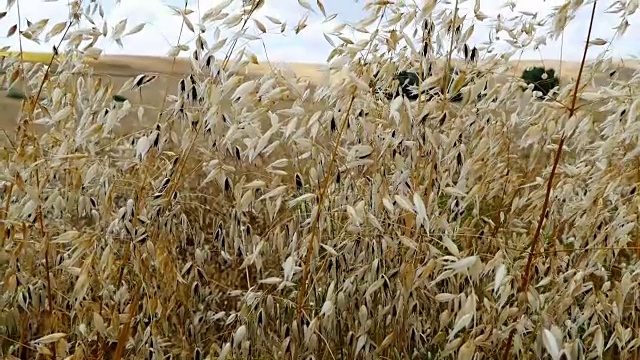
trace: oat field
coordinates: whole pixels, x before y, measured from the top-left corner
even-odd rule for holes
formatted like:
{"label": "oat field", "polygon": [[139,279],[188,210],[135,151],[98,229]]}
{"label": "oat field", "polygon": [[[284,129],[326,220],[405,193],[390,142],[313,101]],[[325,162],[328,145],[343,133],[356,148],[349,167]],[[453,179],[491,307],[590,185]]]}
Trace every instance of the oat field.
{"label": "oat field", "polygon": [[[640,177],[640,81],[632,61],[622,63],[603,56],[594,61],[545,64],[562,70],[562,82],[554,98],[541,101],[517,77],[530,64],[502,54],[482,54],[478,62],[463,62],[459,54],[471,29],[457,14],[457,1],[441,8],[389,1],[367,2],[373,36],[366,41],[338,37],[329,63],[319,66],[260,64],[239,45],[214,54],[199,34],[195,59],[104,57],[88,61],[82,54],[99,54],[82,34],[78,19],[89,16],[99,23],[98,2],[69,1],[74,10],[66,28],[38,29],[33,33],[70,32],[63,56],[50,61],[21,62],[19,53],[4,57],[0,81],[4,89],[20,89],[23,99],[0,97],[0,218],[0,356],[4,359],[543,359],[640,359],[640,266],[640,198],[636,195]],[[422,71],[430,65],[436,70],[424,83],[447,85],[465,95],[459,104],[442,97],[411,102],[401,97],[389,101],[375,94],[368,84],[375,70],[391,78],[396,63]],[[227,0],[207,11],[201,22],[240,30],[261,25],[252,18],[265,2],[256,0],[239,12],[224,8]],[[593,1],[568,1],[551,19],[556,36],[578,9],[604,6]],[[584,31],[585,54],[602,50],[588,28]],[[635,8],[622,2],[612,9],[623,23]],[[394,32],[415,27],[419,36],[400,38]],[[531,27],[513,24],[514,38]],[[452,65],[462,69],[459,77],[448,78]],[[322,13],[323,3],[300,3]]]}

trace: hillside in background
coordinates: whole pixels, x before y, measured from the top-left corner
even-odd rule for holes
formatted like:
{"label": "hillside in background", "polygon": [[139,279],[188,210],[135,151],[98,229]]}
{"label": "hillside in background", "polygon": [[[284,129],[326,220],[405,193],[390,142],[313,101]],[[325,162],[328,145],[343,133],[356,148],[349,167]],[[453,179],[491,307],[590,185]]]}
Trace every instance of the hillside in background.
{"label": "hillside in background", "polygon": [[[186,58],[179,58],[175,59],[163,57],[139,56],[103,56],[96,60],[89,60],[95,76],[102,78],[111,83],[116,92],[128,79],[144,73],[158,74],[158,79],[154,81],[154,86],[145,87],[142,91],[121,93],[134,104],[143,104],[149,107],[152,114],[158,114],[155,110],[162,105],[165,94],[176,94],[179,80],[190,71],[190,61]],[[325,83],[329,79],[326,65],[319,64],[291,63],[277,64],[263,63],[258,65],[250,64],[247,68],[246,77],[253,78],[261,76],[275,69],[287,69],[295,74],[300,80],[315,85]],[[523,60],[510,62],[511,68],[510,74],[502,74],[504,81],[508,81],[510,76],[519,76],[525,68],[542,65],[556,69],[556,73],[560,75],[562,83],[574,80],[579,70],[579,63],[570,61],[548,60],[540,61]],[[16,119],[20,110],[21,102],[6,96],[6,89],[1,89],[0,94],[0,129],[7,131],[14,129]],[[630,79],[639,66],[637,61],[620,62],[616,75],[617,79]],[[604,85],[610,80],[606,74],[598,74],[585,85],[591,87]],[[36,55],[31,54],[31,58],[35,59]]]}

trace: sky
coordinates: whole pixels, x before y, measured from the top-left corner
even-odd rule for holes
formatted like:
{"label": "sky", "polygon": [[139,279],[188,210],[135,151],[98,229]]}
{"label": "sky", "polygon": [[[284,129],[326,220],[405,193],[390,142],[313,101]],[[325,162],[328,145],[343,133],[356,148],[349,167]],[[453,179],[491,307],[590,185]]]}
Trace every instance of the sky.
{"label": "sky", "polygon": [[[270,61],[283,62],[325,63],[332,48],[323,35],[331,32],[342,22],[354,23],[368,16],[363,8],[365,2],[370,0],[323,0],[327,15],[338,14],[335,18],[327,21],[317,8],[315,0],[266,0],[265,5],[253,16],[268,28],[268,33],[261,36],[262,41],[241,40],[238,46],[245,46],[258,56],[259,60],[265,60],[265,48]],[[112,0],[101,0],[109,30],[122,19],[127,19],[127,31],[142,22],[148,23],[141,32],[124,38],[122,47],[108,39],[101,39],[96,45],[109,55],[119,55],[123,54],[161,56],[166,55],[173,44],[193,44],[194,34],[185,29],[180,37],[181,17],[175,15],[167,5],[183,7],[185,0],[121,0],[119,4]],[[33,23],[42,19],[49,19],[48,28],[68,18],[68,0],[16,0],[20,8],[20,18],[18,14],[18,6],[14,5],[0,22],[0,46],[11,46],[12,50],[18,50],[17,36],[6,38],[7,30],[21,18],[21,26],[26,26],[26,18]],[[506,19],[521,15],[521,11],[538,13],[538,19],[543,19],[554,11],[554,7],[563,4],[562,0],[509,0],[516,5],[513,11],[504,5],[506,0],[481,0],[480,9],[489,19],[475,23],[475,30],[469,42],[471,46],[487,41],[496,16]],[[566,29],[563,41],[549,41],[537,50],[526,50],[522,55],[523,59],[551,59],[580,60],[582,53],[590,16],[590,6],[584,6]],[[608,55],[617,58],[630,58],[638,55],[640,40],[633,38],[632,34],[638,31],[640,15],[635,14],[628,17],[629,27],[624,37],[618,38],[608,50]],[[599,0],[592,38],[611,39],[619,22],[619,14],[607,14],[606,10],[615,0]],[[188,18],[196,25],[200,14],[224,0],[189,1],[189,9],[195,10]],[[39,44],[23,38],[22,46],[25,51],[50,51],[53,44],[59,41],[60,37],[54,37],[51,42]],[[307,26],[298,34],[293,33],[293,28],[306,13],[308,17]],[[289,24],[284,34],[279,33],[279,26],[268,21],[267,15]],[[461,0],[461,14],[467,13],[473,8],[475,0]],[[231,12],[238,11],[243,1],[233,0],[232,5],[223,11]],[[600,45],[588,54],[592,59],[608,47]],[[206,34],[211,46],[214,42],[214,28],[210,25]],[[364,35],[347,29],[345,35],[362,39]],[[303,8],[298,1],[310,3],[315,13]],[[231,35],[234,30],[221,30],[222,37]],[[95,20],[98,27],[102,28],[102,20],[96,15]],[[257,34],[257,26],[252,24],[250,34]],[[497,51],[508,49],[503,40]],[[394,0],[419,2],[426,0]],[[640,0],[621,0],[638,3]],[[438,4],[450,7],[454,5]],[[180,54],[187,56],[191,52]]]}

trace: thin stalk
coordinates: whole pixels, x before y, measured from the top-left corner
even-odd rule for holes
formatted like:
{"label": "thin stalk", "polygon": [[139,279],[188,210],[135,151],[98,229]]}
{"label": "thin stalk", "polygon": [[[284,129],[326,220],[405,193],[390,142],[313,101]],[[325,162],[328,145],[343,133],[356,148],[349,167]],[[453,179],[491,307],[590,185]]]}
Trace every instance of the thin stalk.
{"label": "thin stalk", "polygon": [[[337,135],[330,159],[329,165],[321,186],[320,191],[317,195],[318,201],[317,210],[311,225],[312,231],[311,237],[307,245],[307,251],[304,263],[301,284],[301,288],[298,294],[296,305],[296,320],[299,325],[303,314],[303,304],[307,295],[307,292],[311,262],[313,258],[313,253],[315,250],[315,240],[319,237],[321,212],[325,197],[328,192],[329,184],[333,181],[332,171],[335,163],[340,142],[346,129],[349,119],[348,117],[356,96],[356,89],[354,88],[351,93],[347,110],[344,115],[339,131]],[[298,359],[298,346],[293,347],[293,355],[292,359]]]}
{"label": "thin stalk", "polygon": [[332,173],[336,160],[338,148],[348,122],[348,117],[355,99],[355,88],[350,97],[350,101],[347,109],[343,117],[339,131],[337,135],[327,171],[323,179],[323,183],[318,196],[318,209],[316,212],[312,225],[312,231],[311,238],[307,246],[307,252],[302,274],[301,287],[297,300],[297,320],[299,321],[302,315],[302,304],[306,296],[311,260],[313,256],[315,241],[318,236],[319,230],[319,222],[321,213],[321,209],[329,186],[333,178]]}
{"label": "thin stalk", "polygon": [[[45,248],[45,273],[47,277],[46,282],[47,301],[46,320],[53,323],[53,300],[51,278],[51,268],[49,260],[50,255],[49,251],[50,243],[45,228],[41,204],[39,201],[36,215],[41,238]],[[35,110],[45,84],[48,80],[52,65],[58,54],[56,50],[52,56],[48,64],[36,95],[27,102],[23,102],[23,110],[26,103],[29,103],[25,125],[29,124],[33,118]],[[18,148],[18,153],[23,149],[27,128],[26,126],[20,130],[21,126],[19,124],[20,144]],[[20,64],[20,71],[22,75],[22,66],[24,59],[20,30],[19,31],[19,39],[20,55],[21,59]],[[36,186],[39,193],[41,189],[40,178],[38,168],[35,169]],[[17,2],[18,22],[18,27],[20,27],[21,18],[20,1]],[[52,343],[51,350],[53,359],[57,359],[56,346]],[[72,22],[70,21],[63,34],[63,40],[71,26]],[[34,145],[36,149],[40,152],[39,143],[36,141]],[[7,201],[6,208],[7,212],[9,203]],[[61,40],[57,47],[60,46]],[[7,199],[9,202],[10,196]]]}
{"label": "thin stalk", "polygon": [[[20,75],[24,75],[24,70],[23,66],[24,62],[24,58],[22,38],[21,19],[22,19],[21,12],[20,2],[18,1],[16,2],[18,19],[17,24],[18,42],[19,48],[20,62],[18,66],[18,70]],[[27,82],[23,80],[22,88],[23,86],[23,94],[27,94]],[[26,103],[24,100],[22,103],[23,110]]]}
{"label": "thin stalk", "polygon": [[[546,193],[537,227],[530,245],[528,258],[526,264],[525,271],[522,276],[519,288],[519,293],[524,293],[527,289],[530,281],[532,268],[537,246],[540,236],[542,226],[546,215],[550,200],[550,194],[553,187],[553,182],[558,165],[561,158],[563,147],[567,136],[563,131],[562,136],[559,142],[556,152],[552,169],[547,184]],[[580,68],[572,97],[568,115],[569,119],[575,115],[578,91],[585,64],[596,11],[597,0],[594,0],[590,20],[587,36],[583,52]],[[514,327],[511,331],[508,338],[502,358],[504,360],[508,360],[512,344],[516,329]]]}
{"label": "thin stalk", "polygon": [[112,360],[121,360],[125,346],[129,337],[129,333],[131,328],[131,324],[133,320],[134,314],[138,307],[140,285],[136,290],[133,295],[134,296],[130,307],[127,322],[124,324],[119,336],[116,349]]}
{"label": "thin stalk", "polygon": [[459,7],[459,0],[455,0],[455,5],[453,18],[451,40],[449,46],[449,51],[447,55],[447,59],[446,63],[442,89],[445,100],[447,97],[448,87],[450,66],[453,50],[455,39],[456,41],[455,32]]}
{"label": "thin stalk", "polygon": [[6,229],[5,224],[6,217],[9,212],[13,191],[14,183],[9,183],[6,196],[4,207],[0,215],[0,248],[4,248],[5,240]]}
{"label": "thin stalk", "polygon": [[[321,189],[318,195],[318,209],[311,225],[312,229],[312,234],[307,247],[307,252],[303,269],[300,292],[298,293],[296,315],[297,321],[300,321],[303,311],[302,305],[306,297],[311,260],[313,256],[315,241],[318,236],[319,230],[319,223],[321,211],[325,196],[328,191],[329,185],[334,178],[332,174],[336,159],[337,152],[341,140],[349,120],[349,115],[356,96],[356,89],[354,88],[350,95],[350,100],[348,106],[341,123],[339,131],[336,137],[335,144],[332,151],[328,169],[325,175]],[[387,7],[383,7],[381,16],[374,31],[378,31],[384,17]],[[372,49],[372,45],[370,43],[363,60],[366,60]]]}
{"label": "thin stalk", "polygon": [[[46,231],[43,219],[42,204],[39,198],[38,205],[36,214],[41,238],[44,243],[45,251],[45,272],[47,277],[46,281],[47,287],[46,291],[47,301],[47,310],[46,312],[48,322],[54,322],[53,313],[53,300],[51,278],[51,269],[49,259],[50,255],[49,250],[50,244],[48,235]],[[40,197],[41,186],[38,168],[35,169],[36,175],[36,184],[38,191],[38,197]],[[52,356],[53,360],[57,359],[55,342],[51,347]]]}

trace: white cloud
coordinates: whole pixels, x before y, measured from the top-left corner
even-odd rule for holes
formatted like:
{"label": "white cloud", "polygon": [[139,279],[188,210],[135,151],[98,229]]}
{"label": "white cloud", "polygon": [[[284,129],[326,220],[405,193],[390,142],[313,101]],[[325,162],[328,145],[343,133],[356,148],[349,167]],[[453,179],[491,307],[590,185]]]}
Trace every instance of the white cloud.
{"label": "white cloud", "polygon": [[[325,23],[321,15],[311,13],[300,6],[297,0],[268,1],[254,17],[270,29],[269,34],[261,34],[262,41],[239,41],[239,46],[248,46],[259,58],[264,59],[264,46],[271,61],[282,62],[304,62],[323,63],[332,49],[322,34],[332,30],[341,22],[354,23],[367,15],[362,9],[363,1],[324,1],[327,14],[337,13],[338,17]],[[116,6],[112,3],[104,3],[107,21],[110,28],[126,17],[129,29],[142,21],[148,24],[142,32],[123,39],[124,47],[120,47],[112,41],[105,39],[96,44],[108,54],[165,55],[174,43],[188,43],[195,35],[185,28],[180,36],[182,19],[174,14],[166,4],[171,3],[176,6],[182,6],[178,0],[125,0]],[[566,29],[563,41],[549,42],[538,51],[526,50],[522,58],[560,58],[562,49],[563,59],[580,60],[590,16],[590,5],[585,5]],[[538,12],[538,19],[542,20],[554,11],[554,7],[563,4],[558,0],[518,0],[513,11],[504,7],[504,0],[483,0],[481,7],[482,12],[493,18],[499,15],[503,20],[520,15],[520,11]],[[18,0],[21,8],[22,26],[26,26],[25,18],[33,22],[46,18],[50,19],[49,26],[67,19],[68,10],[66,1]],[[604,14],[614,0],[600,0],[592,37],[611,38],[619,21],[616,14]],[[609,54],[617,57],[636,55],[635,42],[632,35],[634,23],[640,16],[632,15],[628,20],[631,24],[627,34],[615,42]],[[488,19],[481,23],[476,22],[474,34],[469,42],[479,44],[489,39],[489,30],[496,22]],[[15,5],[6,17],[0,21],[0,34],[5,34],[10,26],[18,21],[17,10]],[[23,48],[27,51],[49,51],[57,37],[51,43],[37,44],[28,40],[23,40]],[[304,14],[308,14],[307,27],[296,36],[292,30]],[[264,15],[269,15],[287,23],[287,29],[284,34],[279,34],[279,26],[270,22]],[[12,49],[18,49],[16,35],[0,40],[2,44],[12,45]],[[470,13],[475,1],[468,0],[462,3],[461,13]],[[190,5],[195,12],[188,17],[195,25],[199,16],[197,4]],[[206,38],[212,45],[214,29],[209,27]],[[227,11],[237,11],[241,1],[234,2]],[[606,47],[602,47],[588,53],[591,59]],[[221,37],[231,36],[232,32],[228,30],[222,32]],[[503,40],[497,50],[502,51],[507,49]],[[251,23],[250,33],[257,33],[257,27]],[[222,0],[215,0],[213,5],[209,3],[207,7],[214,6]],[[310,1],[317,13],[316,1]],[[103,26],[96,16],[97,27]],[[499,36],[505,39],[504,33]],[[208,9],[202,8],[202,13]]]}

